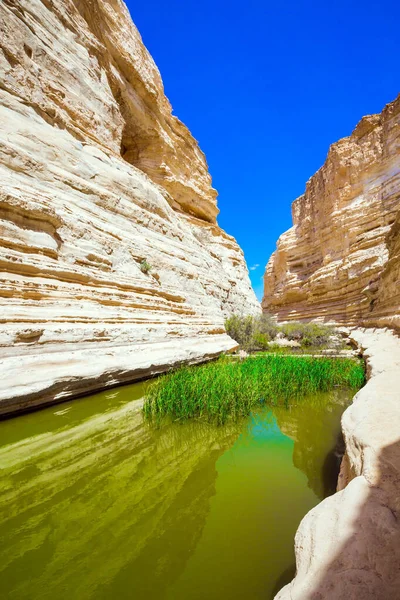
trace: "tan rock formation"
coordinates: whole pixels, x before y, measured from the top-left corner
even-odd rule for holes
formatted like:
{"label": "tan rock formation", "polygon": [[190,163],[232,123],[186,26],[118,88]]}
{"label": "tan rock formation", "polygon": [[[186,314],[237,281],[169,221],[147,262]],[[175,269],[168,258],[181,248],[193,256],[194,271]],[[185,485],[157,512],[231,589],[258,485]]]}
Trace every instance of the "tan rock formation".
{"label": "tan rock formation", "polygon": [[400,443],[399,434],[400,412],[400,339],[389,330],[354,330],[350,336],[363,348],[368,367],[369,381],[356,395],[352,405],[343,413],[342,426],[346,446],[337,493],[326,499],[306,515],[299,527],[295,542],[297,570],[295,579],[278,593],[275,600],[397,600],[400,596]]}
{"label": "tan rock formation", "polygon": [[[266,268],[263,309],[275,314],[279,320],[320,320],[339,323],[400,327],[400,96],[378,115],[363,117],[351,136],[331,145],[325,165],[307,182],[305,194],[292,203],[293,227],[281,236]],[[343,415],[342,426],[346,447],[339,480],[339,492],[328,498],[305,516],[297,532],[295,543],[297,570],[295,579],[276,596],[277,600],[385,600],[400,598],[400,530],[399,526],[400,446],[399,434],[400,412],[400,339],[388,330],[354,330],[351,335],[364,350],[369,372],[369,382],[356,396],[352,405]]]}
{"label": "tan rock formation", "polygon": [[[216,225],[217,207],[205,158],[187,128],[173,116],[159,74],[121,0],[1,0],[0,5],[0,299],[0,414],[30,407],[116,383],[156,373],[182,361],[199,361],[236,346],[223,330],[224,317],[232,312],[256,312],[260,310],[251,287],[243,254],[235,241]],[[145,259],[154,267],[149,273],[142,272],[140,264]]]}
{"label": "tan rock formation", "polygon": [[400,326],[400,243],[399,239],[400,213],[400,96],[385,107],[381,114],[363,117],[351,136],[332,145],[325,163],[307,183],[305,194],[294,201],[292,209],[293,227],[281,236],[266,268],[263,309],[273,313],[281,320],[297,320],[316,319],[353,324]]}

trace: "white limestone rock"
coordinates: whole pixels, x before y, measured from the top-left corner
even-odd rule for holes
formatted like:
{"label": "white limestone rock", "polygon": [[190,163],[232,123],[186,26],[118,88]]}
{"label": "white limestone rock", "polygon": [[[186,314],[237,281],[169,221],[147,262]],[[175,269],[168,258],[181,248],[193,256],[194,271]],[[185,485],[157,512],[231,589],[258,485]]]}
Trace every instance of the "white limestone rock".
{"label": "white limestone rock", "polygon": [[[122,0],[102,0],[45,2],[40,0],[8,0],[0,3],[1,40],[0,64],[0,415],[157,373],[181,362],[197,362],[237,347],[224,331],[224,318],[234,312],[258,314],[261,310],[252,290],[244,257],[236,241],[218,227],[216,199],[205,158],[189,131],[171,112],[158,70],[144,46]],[[139,266],[146,259],[153,268],[146,275]]]}

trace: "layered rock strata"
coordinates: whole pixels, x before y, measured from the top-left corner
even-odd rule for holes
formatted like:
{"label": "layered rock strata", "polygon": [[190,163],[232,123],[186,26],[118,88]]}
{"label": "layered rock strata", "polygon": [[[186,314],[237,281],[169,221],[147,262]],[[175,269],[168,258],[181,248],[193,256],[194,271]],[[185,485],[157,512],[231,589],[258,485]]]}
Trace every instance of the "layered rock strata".
{"label": "layered rock strata", "polygon": [[348,600],[386,600],[399,598],[400,584],[400,441],[399,437],[400,407],[400,339],[388,330],[355,330],[350,334],[363,350],[368,370],[368,383],[356,395],[352,405],[343,413],[342,426],[346,448],[339,479],[338,492],[325,500],[306,515],[299,527],[295,541],[297,572],[295,579],[276,595],[276,600]]}
{"label": "layered rock strata", "polygon": [[[243,254],[236,241],[218,227],[216,200],[205,158],[187,128],[172,114],[159,73],[130,18],[127,8],[121,0],[61,0],[2,0],[0,10],[0,415],[159,372],[183,361],[196,362],[233,348],[236,344],[224,333],[224,317],[233,312],[257,313],[260,309],[250,285]],[[153,268],[147,273],[143,260]]]}
{"label": "layered rock strata", "polygon": [[316,319],[356,325],[400,327],[400,238],[399,234],[400,204],[400,96],[385,107],[381,114],[363,117],[351,136],[331,145],[325,165],[308,181],[304,195],[295,200],[292,209],[293,226],[279,238],[276,249],[266,267],[263,306],[264,310],[276,314],[280,320],[305,320]]}

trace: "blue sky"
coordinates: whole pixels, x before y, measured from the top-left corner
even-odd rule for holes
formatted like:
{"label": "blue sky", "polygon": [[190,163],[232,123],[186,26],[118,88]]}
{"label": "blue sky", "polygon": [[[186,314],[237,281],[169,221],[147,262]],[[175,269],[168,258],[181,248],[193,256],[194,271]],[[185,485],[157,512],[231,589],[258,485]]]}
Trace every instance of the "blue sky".
{"label": "blue sky", "polygon": [[304,191],[306,181],[323,163],[330,144],[351,132],[363,115],[381,111],[400,92],[400,3],[392,0],[385,2],[357,1],[315,2],[302,0],[283,2],[248,0],[244,3],[226,0],[178,0],[142,2],[127,1],[131,15],[161,72],[166,92],[176,114],[189,128],[206,155],[214,185],[219,192],[219,224],[237,239],[245,253],[255,291],[261,298],[264,267],[280,234],[291,226],[290,203]]}

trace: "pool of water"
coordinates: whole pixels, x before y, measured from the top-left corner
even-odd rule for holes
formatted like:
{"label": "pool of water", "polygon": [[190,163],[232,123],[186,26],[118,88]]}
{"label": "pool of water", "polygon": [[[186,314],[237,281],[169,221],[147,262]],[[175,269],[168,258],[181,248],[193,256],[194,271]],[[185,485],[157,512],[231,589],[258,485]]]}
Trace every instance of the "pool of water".
{"label": "pool of water", "polygon": [[218,428],[203,422],[171,423],[156,429],[141,421],[142,383],[102,393],[0,423],[0,598],[21,600],[108,599],[160,600],[269,599],[292,577],[294,568],[293,539],[301,518],[326,495],[334,491],[338,460],[336,453],[341,414],[351,400],[352,393],[341,390],[311,398],[288,408],[261,408],[247,419]]}

